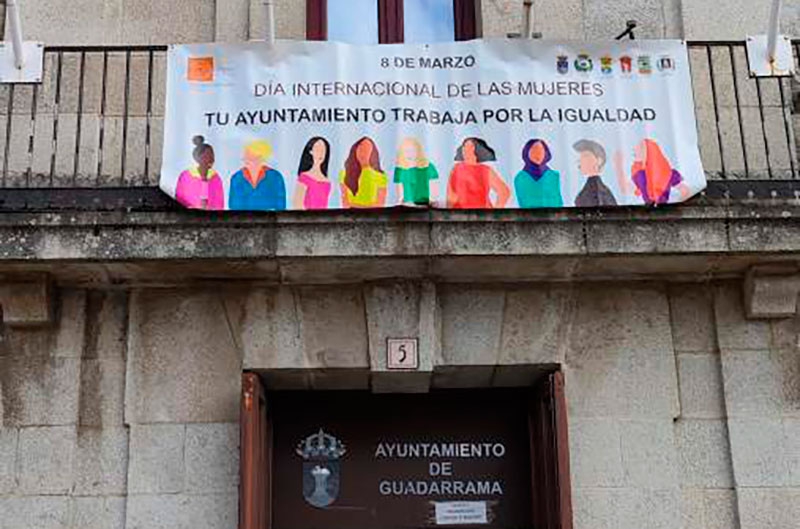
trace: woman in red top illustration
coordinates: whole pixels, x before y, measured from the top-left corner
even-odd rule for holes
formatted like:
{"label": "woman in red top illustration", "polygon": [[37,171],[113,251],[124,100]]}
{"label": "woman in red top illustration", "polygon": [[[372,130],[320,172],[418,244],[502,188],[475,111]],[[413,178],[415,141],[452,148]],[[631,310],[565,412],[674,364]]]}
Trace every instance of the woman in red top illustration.
{"label": "woman in red top illustration", "polygon": [[[465,139],[457,150],[455,158],[456,163],[450,174],[447,193],[447,204],[449,208],[460,209],[481,209],[504,208],[510,197],[510,189],[497,172],[485,162],[495,161],[496,157],[492,148],[483,140],[479,138],[471,137]],[[490,195],[493,190],[496,198],[493,203]]]}

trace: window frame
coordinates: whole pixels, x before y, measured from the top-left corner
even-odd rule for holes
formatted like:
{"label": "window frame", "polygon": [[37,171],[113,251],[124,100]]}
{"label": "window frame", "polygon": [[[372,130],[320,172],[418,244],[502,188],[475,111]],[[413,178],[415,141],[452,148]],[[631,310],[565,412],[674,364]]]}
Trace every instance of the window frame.
{"label": "window frame", "polygon": [[[403,0],[378,0],[378,13],[379,43],[383,44],[404,42],[404,33]],[[460,41],[478,38],[478,0],[453,0],[455,41]],[[326,41],[328,34],[327,13],[327,0],[306,0],[306,40]]]}

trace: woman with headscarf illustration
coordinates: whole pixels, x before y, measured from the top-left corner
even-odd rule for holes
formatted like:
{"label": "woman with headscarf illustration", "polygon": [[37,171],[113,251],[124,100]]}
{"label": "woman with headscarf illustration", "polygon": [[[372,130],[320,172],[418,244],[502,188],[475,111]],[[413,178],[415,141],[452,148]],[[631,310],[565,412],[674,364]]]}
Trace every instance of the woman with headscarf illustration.
{"label": "woman with headscarf illustration", "polygon": [[428,159],[420,142],[415,138],[407,137],[401,141],[398,149],[396,165],[394,172],[394,182],[398,188],[398,195],[404,204],[428,205],[432,199],[436,199],[437,192],[434,180],[438,179],[438,173],[433,163]]}
{"label": "woman with headscarf illustration", "polygon": [[215,155],[212,145],[206,144],[203,136],[197,135],[192,139],[195,146],[192,155],[197,165],[189,168],[180,173],[176,188],[176,200],[185,206],[193,209],[224,210],[224,193],[222,181],[217,171],[212,168],[215,161]]}
{"label": "woman with headscarf illustration", "polygon": [[386,201],[388,181],[386,174],[381,169],[378,149],[372,140],[368,137],[361,137],[351,148],[344,168],[340,173],[340,180],[342,195],[342,205],[346,208],[371,208],[384,206]]}
{"label": "woman with headscarf illustration", "polygon": [[[510,189],[495,170],[484,162],[496,161],[495,151],[481,138],[470,137],[465,139],[457,150],[455,158],[456,163],[451,171],[447,191],[447,203],[449,208],[462,209],[479,209],[504,208],[510,197]],[[496,196],[496,201],[492,202],[490,194],[493,190]]]}
{"label": "woman with headscarf illustration", "polygon": [[256,140],[247,144],[244,150],[243,167],[231,177],[229,196],[229,210],[286,210],[286,193],[284,180],[282,174],[274,168],[268,166],[267,162],[272,155],[272,146],[266,140]]}
{"label": "woman with headscarf illustration", "polygon": [[[615,168],[621,189],[628,195],[633,194],[640,197],[645,205],[661,205],[669,202],[671,191],[674,188],[678,190],[682,198],[687,198],[689,194],[689,188],[684,184],[682,175],[675,169],[671,165],[657,142],[651,139],[644,139],[634,147],[634,160],[631,167],[630,180],[626,177],[623,167],[624,162],[622,153],[618,151],[615,156]],[[634,189],[630,188],[632,182]]]}
{"label": "woman with headscarf illustration", "polygon": [[557,208],[563,206],[560,181],[560,173],[552,169],[548,164],[552,157],[550,149],[544,140],[538,139],[530,139],[522,149],[522,158],[525,166],[517,173],[514,183],[518,203],[521,208]]}
{"label": "woman with headscarf illustration", "polygon": [[330,145],[327,140],[321,137],[312,137],[304,147],[298,169],[298,174],[293,203],[294,209],[316,210],[327,209],[331,187],[331,183],[328,177],[328,169],[330,157]]}

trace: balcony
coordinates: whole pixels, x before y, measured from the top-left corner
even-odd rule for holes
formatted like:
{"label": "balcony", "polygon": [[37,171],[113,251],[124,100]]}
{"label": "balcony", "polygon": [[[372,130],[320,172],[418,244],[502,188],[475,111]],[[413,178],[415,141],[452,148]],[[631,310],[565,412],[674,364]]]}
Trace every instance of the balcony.
{"label": "balcony", "polygon": [[[52,189],[145,188],[157,186],[161,158],[165,94],[166,46],[150,47],[49,47],[45,53],[45,75],[42,85],[0,86],[0,189]],[[794,180],[799,179],[795,127],[800,116],[795,116],[792,81],[788,79],[753,79],[749,77],[744,42],[693,42],[689,46],[701,154],[708,179],[714,181],[769,180]]]}
{"label": "balcony", "polygon": [[[165,97],[166,47],[51,47],[46,50],[45,78],[41,85],[0,86],[0,254],[0,272],[41,270],[78,282],[98,279],[144,281],[237,276],[284,282],[359,281],[389,277],[433,277],[445,280],[521,280],[595,278],[704,277],[737,275],[758,264],[797,259],[800,249],[800,178],[796,142],[800,114],[796,112],[793,79],[750,79],[743,42],[692,42],[689,46],[701,155],[710,185],[704,193],[681,206],[651,209],[468,212],[388,210],[379,212],[219,213],[184,210],[158,189]],[[795,56],[800,56],[800,41],[795,44]]]}

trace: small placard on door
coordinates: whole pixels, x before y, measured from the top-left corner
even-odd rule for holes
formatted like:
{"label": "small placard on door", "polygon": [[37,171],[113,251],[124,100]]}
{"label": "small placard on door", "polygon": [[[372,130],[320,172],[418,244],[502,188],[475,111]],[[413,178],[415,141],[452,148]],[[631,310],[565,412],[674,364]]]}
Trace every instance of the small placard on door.
{"label": "small placard on door", "polygon": [[487,506],[485,501],[453,501],[449,502],[435,502],[435,519],[437,525],[465,525],[488,524]]}
{"label": "small placard on door", "polygon": [[415,370],[419,368],[418,347],[418,340],[415,338],[389,338],[387,341],[387,369],[392,370]]}

